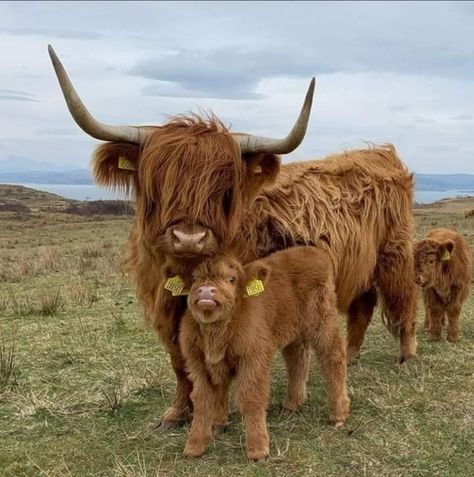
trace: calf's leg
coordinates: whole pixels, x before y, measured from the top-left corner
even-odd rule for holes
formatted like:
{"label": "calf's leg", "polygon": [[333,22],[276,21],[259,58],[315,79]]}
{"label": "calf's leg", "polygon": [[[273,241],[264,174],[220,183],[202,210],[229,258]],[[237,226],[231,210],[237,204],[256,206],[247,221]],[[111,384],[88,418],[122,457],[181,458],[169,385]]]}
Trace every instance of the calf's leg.
{"label": "calf's leg", "polygon": [[457,342],[459,339],[459,318],[461,310],[461,305],[455,304],[457,305],[451,305],[447,310],[448,323],[447,336],[447,340],[451,342]]}
{"label": "calf's leg", "polygon": [[338,330],[333,328],[332,330],[321,329],[320,334],[314,342],[314,347],[320,363],[321,372],[326,383],[330,417],[330,422],[337,427],[343,424],[349,416],[350,410],[350,401],[347,389],[347,365],[345,349],[345,343]]}
{"label": "calf's leg", "polygon": [[202,455],[207,447],[213,441],[213,425],[219,417],[219,402],[220,396],[223,390],[221,385],[217,386],[211,385],[206,376],[201,376],[194,381],[194,386],[191,395],[194,407],[194,412],[191,426],[183,454],[187,457],[198,457]]}
{"label": "calf's leg", "polygon": [[305,401],[307,396],[306,385],[308,379],[310,362],[310,349],[307,344],[300,342],[293,342],[282,350],[282,354],[286,364],[288,382],[287,389],[287,395],[283,405],[283,409],[290,412],[296,411]]}
{"label": "calf's leg", "polygon": [[266,410],[268,403],[270,383],[270,371],[268,363],[260,362],[253,363],[243,362],[240,366],[237,378],[236,403],[238,409],[243,416],[245,422],[246,438],[247,456],[249,460],[258,461],[266,458],[269,454],[269,437],[266,422]]}

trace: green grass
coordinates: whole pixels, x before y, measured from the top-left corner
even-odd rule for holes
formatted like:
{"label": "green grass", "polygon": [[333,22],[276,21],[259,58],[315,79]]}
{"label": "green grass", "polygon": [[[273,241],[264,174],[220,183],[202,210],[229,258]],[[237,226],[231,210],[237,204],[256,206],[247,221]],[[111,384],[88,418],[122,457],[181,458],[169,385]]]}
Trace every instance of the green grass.
{"label": "green grass", "polygon": [[[202,459],[186,460],[182,456],[187,427],[165,433],[154,426],[172,398],[174,379],[166,352],[145,325],[129,281],[120,272],[120,256],[132,221],[128,218],[86,218],[38,210],[22,220],[10,214],[0,215],[0,476],[155,476],[159,475],[248,476],[466,476],[472,474],[474,431],[473,413],[474,297],[463,307],[461,343],[429,343],[421,329],[423,311],[419,308],[419,356],[407,366],[396,366],[397,345],[377,316],[368,332],[360,360],[348,372],[353,415],[344,427],[335,431],[328,425],[325,393],[315,362],[311,375],[308,400],[300,412],[287,417],[279,412],[285,389],[285,377],[281,359],[276,360],[272,376],[272,391],[268,417],[272,457],[264,464],[249,464],[246,460],[241,419],[233,409],[228,430],[219,436]],[[417,209],[418,236],[438,226],[459,227],[472,243],[474,222],[462,218],[465,202]]]}

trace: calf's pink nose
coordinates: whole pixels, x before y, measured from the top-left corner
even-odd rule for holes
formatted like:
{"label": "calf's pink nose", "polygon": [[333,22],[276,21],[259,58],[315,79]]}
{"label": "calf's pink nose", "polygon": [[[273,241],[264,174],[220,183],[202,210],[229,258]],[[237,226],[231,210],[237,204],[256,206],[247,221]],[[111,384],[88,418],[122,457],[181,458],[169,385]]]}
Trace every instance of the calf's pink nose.
{"label": "calf's pink nose", "polygon": [[198,288],[198,296],[200,300],[212,300],[217,290],[215,287],[205,285]]}

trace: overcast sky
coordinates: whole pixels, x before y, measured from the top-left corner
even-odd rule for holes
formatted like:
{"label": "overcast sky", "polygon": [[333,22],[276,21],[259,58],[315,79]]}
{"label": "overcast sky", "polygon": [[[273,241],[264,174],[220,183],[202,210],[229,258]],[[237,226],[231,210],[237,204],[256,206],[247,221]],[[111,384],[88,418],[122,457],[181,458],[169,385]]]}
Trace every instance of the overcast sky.
{"label": "overcast sky", "polygon": [[0,2],[0,159],[13,161],[17,157],[67,164],[75,168],[87,167],[92,149],[99,143],[77,128],[64,103],[46,49],[50,42],[63,62],[84,102],[100,121],[116,124],[161,124],[170,115],[203,109],[212,110],[235,130],[264,135],[285,136],[298,113],[311,76],[317,77],[316,93],[308,133],[302,145],[287,160],[316,158],[349,148],[364,147],[364,141],[395,144],[403,160],[416,172],[447,173],[474,173],[474,3],[440,2],[317,2],[151,2]]}

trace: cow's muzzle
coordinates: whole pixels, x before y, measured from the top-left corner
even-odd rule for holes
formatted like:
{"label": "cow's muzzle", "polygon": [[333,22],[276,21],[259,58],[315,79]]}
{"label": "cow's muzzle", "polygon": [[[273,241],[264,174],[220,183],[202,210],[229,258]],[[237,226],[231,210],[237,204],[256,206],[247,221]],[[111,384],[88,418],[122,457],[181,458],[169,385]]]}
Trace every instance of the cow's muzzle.
{"label": "cow's muzzle", "polygon": [[188,233],[175,229],[173,230],[173,235],[175,239],[174,244],[174,248],[176,252],[181,253],[195,253],[199,254],[203,249],[205,244],[204,240],[207,234],[207,231],[203,231],[192,233]]}

